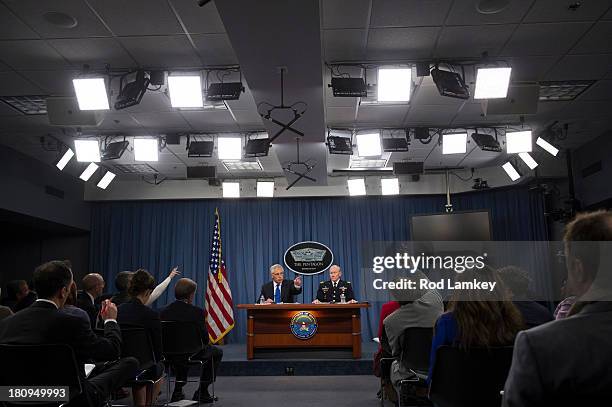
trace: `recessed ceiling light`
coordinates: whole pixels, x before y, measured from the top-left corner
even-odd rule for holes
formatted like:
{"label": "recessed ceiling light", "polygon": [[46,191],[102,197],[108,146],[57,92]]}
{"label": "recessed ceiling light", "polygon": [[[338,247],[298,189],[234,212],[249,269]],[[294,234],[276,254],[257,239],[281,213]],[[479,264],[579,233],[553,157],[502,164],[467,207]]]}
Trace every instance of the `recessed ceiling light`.
{"label": "recessed ceiling light", "polygon": [[506,162],[502,167],[513,182],[520,178],[520,175],[516,169],[510,162]]}
{"label": "recessed ceiling light", "polygon": [[365,133],[357,134],[356,137],[358,156],[362,157],[379,156],[382,154],[382,148],[381,141],[380,132],[373,132],[371,133]]}
{"label": "recessed ceiling light", "polygon": [[536,139],[536,144],[545,150],[549,153],[554,156],[557,156],[559,149],[554,146],[542,138],[538,137],[537,141]]}
{"label": "recessed ceiling light", "polygon": [[74,152],[72,151],[69,147],[62,157],[58,162],[56,166],[60,171],[64,169],[67,164],[72,158],[74,156]]}
{"label": "recessed ceiling light", "polygon": [[488,99],[505,98],[507,95],[511,72],[511,67],[503,67],[499,68],[477,68],[476,81],[474,95],[474,99]]}
{"label": "recessed ceiling light", "polygon": [[443,134],[442,154],[465,154],[467,150],[467,133],[451,133],[447,134]]}
{"label": "recessed ceiling light", "polygon": [[219,160],[240,160],[242,157],[242,139],[238,137],[221,137],[217,139],[218,155]]}
{"label": "recessed ceiling light", "polygon": [[82,162],[100,162],[100,154],[99,143],[97,139],[78,139],[74,141],[77,159],[77,161]]}
{"label": "recessed ceiling light", "polygon": [[93,174],[94,174],[98,167],[98,165],[92,162],[89,165],[82,173],[79,178],[83,180],[84,181],[88,181]]}
{"label": "recessed ceiling light", "polygon": [[257,181],[257,196],[260,197],[273,197],[274,193],[274,185],[275,185],[274,181]]}
{"label": "recessed ceiling light", "polygon": [[511,154],[525,152],[532,152],[532,133],[530,129],[529,131],[507,132],[506,135],[506,153]]}
{"label": "recessed ceiling light", "polygon": [[201,75],[168,75],[168,88],[172,107],[177,108],[199,108],[203,107],[203,101],[201,79]]}
{"label": "recessed ceiling light", "polygon": [[399,193],[399,182],[398,178],[382,178],[381,181],[381,185],[382,195],[398,195]]}
{"label": "recessed ceiling light", "polygon": [[411,89],[412,85],[411,77],[412,69],[410,68],[379,68],[378,73],[377,90],[378,94],[377,98],[379,102],[406,102],[410,100]]}
{"label": "recessed ceiling light", "polygon": [[522,152],[518,154],[519,156],[523,161],[531,170],[535,169],[538,165],[538,163],[532,158],[530,154],[525,152]]}
{"label": "recessed ceiling light", "polygon": [[364,178],[357,178],[353,179],[348,179],[347,183],[349,191],[349,195],[352,196],[359,196],[366,195],[366,191]]}
{"label": "recessed ceiling light", "polygon": [[49,23],[56,26],[63,28],[70,29],[75,27],[79,24],[76,18],[72,16],[61,12],[51,11],[43,14],[43,19]]}
{"label": "recessed ceiling light", "polygon": [[90,78],[77,78],[73,79],[73,84],[79,107],[80,110],[109,110],[109,103],[105,80],[101,77],[94,77]]}
{"label": "recessed ceiling light", "polygon": [[223,197],[226,198],[239,198],[240,196],[240,183],[238,182],[223,182],[222,185],[222,189]]}
{"label": "recessed ceiling light", "polygon": [[116,176],[115,174],[109,171],[106,172],[106,173],[97,185],[98,187],[102,189],[106,189],[108,186]]}
{"label": "recessed ceiling light", "polygon": [[159,143],[157,138],[136,138],[133,140],[134,154],[134,159],[137,161],[158,161],[159,147]]}

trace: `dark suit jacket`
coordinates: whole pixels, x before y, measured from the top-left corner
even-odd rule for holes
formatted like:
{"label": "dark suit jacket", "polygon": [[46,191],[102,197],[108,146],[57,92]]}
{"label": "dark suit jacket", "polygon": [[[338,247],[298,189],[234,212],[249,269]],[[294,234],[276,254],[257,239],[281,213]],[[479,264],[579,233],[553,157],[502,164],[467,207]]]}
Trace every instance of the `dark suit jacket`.
{"label": "dark suit jacket", "polygon": [[612,347],[610,343],[612,336],[612,302],[600,302],[586,305],[578,314],[561,320],[553,321],[519,333],[516,338],[512,364],[505,386],[503,406],[510,407],[588,405],[599,405],[593,401],[607,394],[605,405],[609,403],[609,395],[612,388],[612,376],[610,366],[612,359]]}
{"label": "dark suit jacket", "polygon": [[12,315],[14,315],[13,314],[12,310],[8,307],[4,306],[0,306],[0,321]]}
{"label": "dark suit jacket", "polygon": [[[281,287],[281,302],[286,303],[295,303],[294,295],[299,295],[302,291],[302,287],[298,288],[294,287],[294,280],[283,280]],[[258,302],[263,294],[265,300],[270,299],[274,300],[274,294],[275,286],[273,281],[270,281],[262,286],[260,295],[258,298]]]}
{"label": "dark suit jacket", "polygon": [[118,306],[124,303],[129,302],[131,298],[127,292],[119,292],[114,294],[111,298],[111,302],[112,302]]}
{"label": "dark suit jacket", "polygon": [[95,304],[91,299],[87,293],[81,290],[77,294],[77,300],[75,305],[79,308],[83,309],[88,315],[90,319],[90,324],[92,329],[96,328],[97,320],[99,311]]}
{"label": "dark suit jacket", "polygon": [[118,315],[117,320],[120,325],[124,324],[143,327],[148,333],[152,343],[154,353],[157,361],[161,361],[162,351],[162,337],[159,313],[148,307],[139,300],[133,297],[129,302],[123,304],[118,307]]}
{"label": "dark suit jacket", "polygon": [[514,305],[517,307],[521,314],[526,327],[531,328],[536,326],[541,325],[554,319],[552,314],[547,308],[540,304],[534,301],[513,301]]}
{"label": "dark suit jacket", "polygon": [[339,303],[341,300],[340,296],[343,290],[346,298],[345,299],[347,302],[354,299],[354,295],[351,283],[347,281],[340,279],[337,284],[336,288],[333,287],[333,283],[329,280],[320,282],[316,297],[319,301],[324,302],[332,302]]}
{"label": "dark suit jacket", "polygon": [[174,321],[195,323],[199,327],[203,344],[209,344],[209,336],[205,320],[205,312],[202,308],[177,300],[163,308],[160,312],[160,316],[163,321]]}
{"label": "dark suit jacket", "polygon": [[104,336],[100,337],[93,332],[87,321],[61,312],[52,304],[39,301],[11,317],[0,322],[0,343],[15,344],[66,344],[72,347],[79,363],[81,364],[91,361],[101,361],[114,360],[120,357],[121,335],[118,324],[108,321],[104,326]]}

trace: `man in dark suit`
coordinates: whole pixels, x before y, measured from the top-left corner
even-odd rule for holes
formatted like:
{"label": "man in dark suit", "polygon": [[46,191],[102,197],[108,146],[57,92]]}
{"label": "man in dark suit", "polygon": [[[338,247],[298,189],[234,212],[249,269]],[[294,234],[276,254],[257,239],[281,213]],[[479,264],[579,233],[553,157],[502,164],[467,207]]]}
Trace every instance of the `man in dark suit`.
{"label": "man in dark suit", "polygon": [[[138,366],[137,360],[133,358],[118,359],[121,353],[121,333],[116,320],[117,310],[113,303],[106,302],[102,316],[104,320],[104,337],[97,336],[86,323],[76,317],[59,312],[59,309],[63,307],[73,282],[71,270],[61,261],[51,261],[38,267],[34,273],[34,282],[39,298],[33,305],[0,322],[0,343],[13,344],[67,344],[74,350],[77,361],[81,366],[86,362],[95,361],[115,361],[104,365],[99,365],[86,380],[82,370],[85,395],[96,406],[102,405],[111,392],[118,388],[134,374]],[[74,405],[88,405],[86,400],[80,398],[74,401]]]}
{"label": "man in dark suit", "polygon": [[344,301],[350,303],[356,303],[351,283],[341,279],[342,274],[341,269],[338,265],[332,265],[329,270],[329,280],[320,282],[316,297],[313,303],[338,303],[342,302],[342,294],[344,294]]}
{"label": "man in dark suit", "polygon": [[[175,301],[164,308],[160,314],[163,321],[174,321],[194,323],[198,326],[204,347],[199,353],[195,355],[192,359],[204,360],[208,362],[212,360],[213,366],[212,372],[208,363],[204,367],[200,380],[200,387],[193,396],[193,400],[197,400],[201,396],[202,401],[208,403],[213,402],[213,398],[208,391],[208,387],[215,379],[217,370],[223,356],[223,351],[219,348],[209,343],[209,336],[205,321],[206,315],[203,309],[193,305],[194,297],[197,289],[197,285],[193,280],[186,278],[180,278],[175,285]],[[187,378],[188,369],[187,365],[176,361],[173,365],[175,369],[177,381],[172,396],[172,401],[177,401],[185,398],[182,389]]]}
{"label": "man in dark suit", "polygon": [[294,296],[299,294],[302,292],[301,279],[298,275],[294,280],[284,280],[284,268],[279,264],[275,264],[270,267],[270,272],[272,280],[262,286],[259,301],[263,299],[264,303],[295,303]]}
{"label": "man in dark suit", "polygon": [[612,336],[612,300],[610,282],[612,274],[609,243],[612,239],[612,211],[600,211],[579,215],[567,225],[564,238],[566,264],[568,271],[568,291],[578,297],[567,318],[547,323],[519,333],[515,342],[512,365],[504,388],[503,407],[529,406],[603,405],[609,403],[609,396],[612,385],[612,373],[610,369],[612,350],[610,343]]}
{"label": "man in dark suit", "polygon": [[103,292],[105,285],[104,279],[100,274],[94,273],[89,273],[82,280],[82,284],[83,290],[79,291],[77,295],[77,301],[76,306],[86,311],[90,319],[92,329],[96,328],[98,321],[99,308],[96,304],[96,300]]}
{"label": "man in dark suit", "polygon": [[118,306],[131,300],[128,292],[128,288],[130,280],[134,272],[128,271],[120,271],[115,278],[115,287],[119,291],[112,296],[111,301]]}

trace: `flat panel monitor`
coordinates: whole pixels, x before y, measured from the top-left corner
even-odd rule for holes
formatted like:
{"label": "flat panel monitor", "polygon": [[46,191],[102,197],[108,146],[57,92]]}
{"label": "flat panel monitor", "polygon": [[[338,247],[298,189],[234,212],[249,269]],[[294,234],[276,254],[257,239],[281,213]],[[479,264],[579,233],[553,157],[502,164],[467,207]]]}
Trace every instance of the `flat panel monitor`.
{"label": "flat panel monitor", "polygon": [[491,240],[490,220],[488,211],[474,211],[472,212],[459,212],[428,215],[420,215],[412,216],[410,220],[411,232],[411,240],[416,241],[487,241]]}

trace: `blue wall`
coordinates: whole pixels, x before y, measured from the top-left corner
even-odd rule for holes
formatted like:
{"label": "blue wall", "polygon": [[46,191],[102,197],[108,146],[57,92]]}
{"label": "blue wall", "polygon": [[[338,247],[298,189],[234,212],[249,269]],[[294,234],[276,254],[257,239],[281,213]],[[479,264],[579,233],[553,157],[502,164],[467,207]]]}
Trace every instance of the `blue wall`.
{"label": "blue wall", "polygon": [[[268,266],[281,262],[284,252],[293,243],[306,240],[319,241],[332,249],[336,262],[343,267],[345,279],[353,282],[356,292],[361,292],[359,273],[361,243],[365,241],[410,240],[409,219],[412,214],[439,213],[444,209],[445,196],[410,196],[380,197],[291,199],[230,200],[103,202],[93,204],[91,230],[90,270],[104,274],[109,290],[113,285],[114,277],[119,271],[146,268],[159,280],[165,277],[173,265],[178,265],[184,276],[199,282],[197,304],[203,307],[203,302],[215,208],[220,208],[223,250],[235,304],[254,302],[262,284],[269,279]],[[455,210],[490,209],[494,240],[547,240],[542,196],[523,188],[473,192],[455,195],[453,201]],[[381,303],[376,303],[362,316],[363,339],[370,339],[376,331]],[[246,330],[245,311],[235,310],[237,326],[227,338],[231,342],[244,342]],[[304,278],[304,291],[300,302],[311,302],[323,275]],[[172,286],[157,302],[156,307],[161,307],[174,299]]]}

